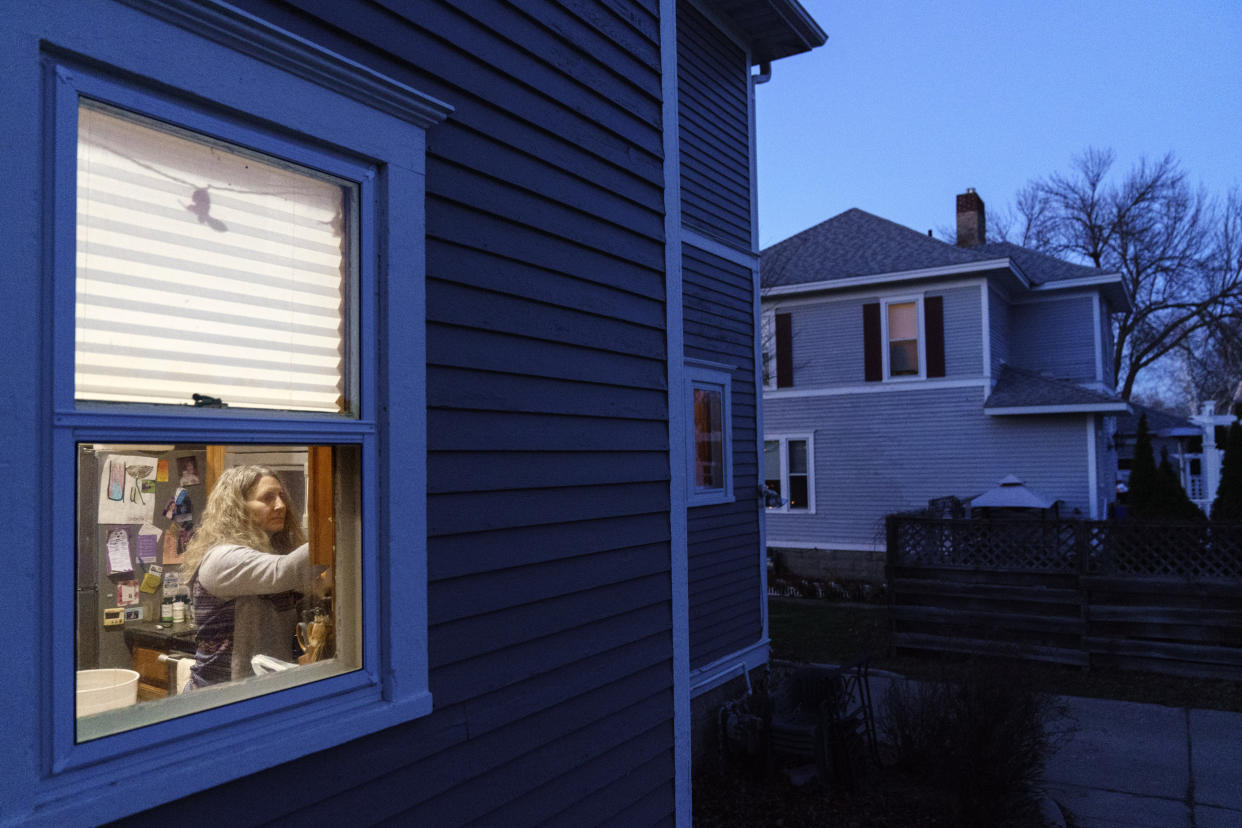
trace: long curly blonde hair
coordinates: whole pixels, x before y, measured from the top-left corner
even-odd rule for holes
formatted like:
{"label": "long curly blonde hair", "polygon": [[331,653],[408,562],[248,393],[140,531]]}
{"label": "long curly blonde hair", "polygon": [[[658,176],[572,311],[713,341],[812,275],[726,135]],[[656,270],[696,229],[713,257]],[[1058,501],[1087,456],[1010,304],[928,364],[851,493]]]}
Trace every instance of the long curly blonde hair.
{"label": "long curly blonde hair", "polygon": [[280,480],[273,470],[265,466],[245,465],[229,468],[222,472],[208,498],[201,523],[195,531],[182,557],[182,572],[193,576],[209,548],[222,544],[238,544],[269,553],[286,554],[306,542],[300,526],[300,516],[295,513],[282,487],[285,503],[290,505],[286,510],[284,527],[269,537],[268,533],[255,523],[246,504],[248,494],[265,476]]}

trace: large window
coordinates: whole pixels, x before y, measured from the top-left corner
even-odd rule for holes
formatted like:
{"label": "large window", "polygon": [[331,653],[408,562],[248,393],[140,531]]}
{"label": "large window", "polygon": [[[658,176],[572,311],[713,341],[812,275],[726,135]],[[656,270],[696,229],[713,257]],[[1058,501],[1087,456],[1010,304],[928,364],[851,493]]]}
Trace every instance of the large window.
{"label": "large window", "polygon": [[688,360],[687,373],[690,389],[692,415],[688,437],[690,444],[690,478],[692,485],[688,500],[690,506],[731,501],[733,496],[731,430],[731,375],[729,367],[712,363]]}
{"label": "large window", "polygon": [[[301,146],[285,152],[311,163],[299,163],[83,95],[77,109],[73,389],[80,424],[71,431],[77,447],[77,595],[75,713],[78,742],[361,668],[359,490],[376,473],[358,460],[373,422],[360,409],[357,374],[346,355],[359,353],[364,337],[355,321],[360,184],[374,175],[371,166]],[[249,452],[234,432],[236,417],[202,417],[207,410],[244,416],[244,409],[281,410],[285,433],[331,433],[333,445],[280,444]],[[112,404],[141,404],[129,413],[180,432],[174,445],[139,442],[115,447]],[[195,118],[195,110],[152,98],[137,103],[168,117]],[[260,491],[273,500],[262,519],[255,504]],[[310,524],[333,529],[306,538]],[[151,439],[141,426],[126,436]],[[182,443],[191,433],[204,444]]]}
{"label": "large window", "polygon": [[44,293],[15,292],[15,314],[36,314],[44,335],[17,340],[33,350],[5,369],[32,402],[10,415],[22,434],[5,443],[30,476],[28,492],[13,492],[10,519],[20,522],[10,564],[30,600],[11,619],[10,658],[38,678],[9,684],[3,698],[11,755],[0,771],[0,821],[108,822],[429,713],[426,612],[426,429],[423,256],[425,130],[449,113],[445,105],[224,4],[99,2],[30,7],[24,24],[6,31],[11,60],[3,89],[6,144],[15,174],[6,222],[23,245],[10,247],[11,285],[38,285]]}
{"label": "large window", "polygon": [[778,494],[782,502],[780,506],[770,506],[767,511],[796,512],[814,512],[813,441],[810,435],[782,436],[765,437],[764,448],[764,482],[766,488]]}

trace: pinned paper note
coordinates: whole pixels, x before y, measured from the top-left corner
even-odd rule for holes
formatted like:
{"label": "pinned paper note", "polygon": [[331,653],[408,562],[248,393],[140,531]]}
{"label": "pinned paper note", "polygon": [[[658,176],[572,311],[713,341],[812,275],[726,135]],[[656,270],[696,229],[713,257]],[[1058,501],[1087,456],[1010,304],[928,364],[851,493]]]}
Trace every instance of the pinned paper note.
{"label": "pinned paper note", "polygon": [[115,574],[133,572],[133,567],[130,552],[130,542],[128,532],[123,528],[115,528],[108,533],[106,544],[108,567],[108,574]]}
{"label": "pinned paper note", "polygon": [[160,585],[162,580],[163,567],[157,564],[154,564],[150,566],[141,583],[140,591],[144,593],[153,594]]}
{"label": "pinned paper note", "polygon": [[136,556],[139,563],[146,564],[155,563],[158,559],[158,543],[162,530],[150,524],[144,524],[138,532],[136,540]]}
{"label": "pinned paper note", "polygon": [[117,606],[131,606],[140,603],[139,584],[136,580],[121,581],[117,585]]}
{"label": "pinned paper note", "polygon": [[178,539],[179,531],[175,524],[168,528],[164,533],[162,563],[166,565],[171,564],[178,564],[180,561],[178,543]]}
{"label": "pinned paper note", "polygon": [[160,459],[157,461],[156,472],[156,481],[161,482],[167,482],[169,478],[169,464],[167,459]]}
{"label": "pinned paper note", "polygon": [[154,516],[155,502],[153,484],[156,467],[156,459],[145,456],[111,454],[101,461],[97,522],[101,524],[133,524],[150,523]]}
{"label": "pinned paper note", "polygon": [[173,571],[168,571],[163,574],[164,586],[165,591],[175,593],[181,586],[181,580],[180,573]]}

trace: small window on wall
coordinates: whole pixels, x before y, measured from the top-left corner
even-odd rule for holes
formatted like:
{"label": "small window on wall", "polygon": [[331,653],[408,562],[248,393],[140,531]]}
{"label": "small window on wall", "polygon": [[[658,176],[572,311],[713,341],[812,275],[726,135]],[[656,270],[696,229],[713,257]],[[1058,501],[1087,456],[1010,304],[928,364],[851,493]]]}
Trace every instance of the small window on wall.
{"label": "small window on wall", "polygon": [[770,437],[764,442],[764,480],[766,488],[779,494],[782,505],[769,507],[767,511],[799,511],[814,512],[814,489],[812,469],[812,438],[807,435]]}
{"label": "small window on wall", "polygon": [[289,445],[118,444],[78,443],[77,529],[76,732],[81,742],[361,668],[360,535],[360,460],[358,446]]}
{"label": "small window on wall", "polygon": [[689,434],[690,480],[691,486],[688,501],[691,506],[732,501],[731,394],[731,374],[728,366],[692,361],[687,361],[687,368],[691,400],[691,420]]}

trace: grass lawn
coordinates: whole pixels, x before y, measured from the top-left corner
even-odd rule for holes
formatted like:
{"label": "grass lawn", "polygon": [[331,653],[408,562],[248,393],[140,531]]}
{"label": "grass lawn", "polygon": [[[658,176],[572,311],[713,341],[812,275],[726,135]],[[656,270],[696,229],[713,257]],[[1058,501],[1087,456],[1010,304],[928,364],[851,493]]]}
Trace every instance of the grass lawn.
{"label": "grass lawn", "polygon": [[[942,664],[934,655],[891,654],[888,609],[885,605],[853,604],[813,599],[769,598],[769,622],[773,658],[824,663],[841,663],[867,651],[877,654],[872,666],[912,677],[927,675]],[[1055,694],[1115,699],[1172,706],[1203,708],[1242,712],[1242,683],[1208,679],[1196,679],[1130,671],[1104,670],[1085,671],[1078,667],[1038,662],[1024,662],[1024,673],[1037,683],[1036,689]]]}

